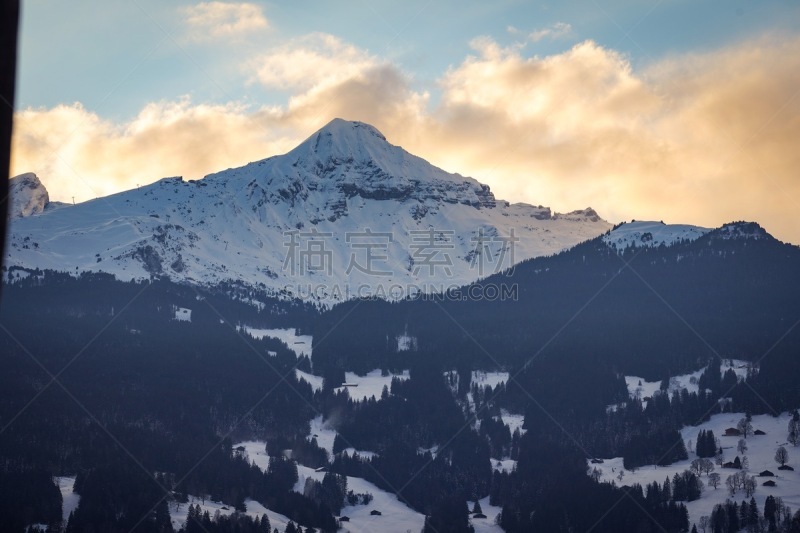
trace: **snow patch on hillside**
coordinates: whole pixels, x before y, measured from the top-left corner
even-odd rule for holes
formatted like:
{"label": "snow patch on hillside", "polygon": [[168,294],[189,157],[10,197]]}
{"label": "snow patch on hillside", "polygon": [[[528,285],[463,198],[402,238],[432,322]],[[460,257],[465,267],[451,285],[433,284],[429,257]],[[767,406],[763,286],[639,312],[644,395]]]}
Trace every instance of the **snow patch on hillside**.
{"label": "snow patch on hillside", "polygon": [[298,380],[302,379],[309,383],[314,391],[321,391],[323,387],[323,378],[319,376],[313,375],[298,369],[295,369],[296,376]]}
{"label": "snow patch on hillside", "polygon": [[296,328],[259,329],[245,326],[243,328],[248,334],[257,339],[261,339],[267,337],[277,339],[285,343],[295,353],[297,357],[307,356],[311,357],[313,337],[310,335],[298,335]]}
{"label": "snow patch on hillside", "polygon": [[234,451],[243,448],[242,453],[261,470],[266,472],[268,469],[270,457],[266,451],[266,443],[262,441],[247,441],[238,443],[233,446]]}
{"label": "snow patch on hillside", "polygon": [[[354,533],[373,533],[377,531],[390,532],[421,531],[424,524],[424,515],[418,513],[398,500],[395,494],[383,490],[371,483],[361,478],[347,476],[347,488],[357,493],[371,493],[374,498],[369,505],[344,506],[339,516],[348,516],[351,520],[343,524],[343,531]],[[298,465],[299,480],[295,487],[295,492],[302,492],[305,485],[305,480],[311,478],[322,482],[325,472],[317,472],[310,468]],[[380,511],[382,516],[370,516],[372,510]]]}
{"label": "snow patch on hillside", "polygon": [[[502,507],[496,506],[492,506],[489,501],[489,496],[479,500],[482,512],[487,518],[476,518],[470,514],[470,522],[473,526],[476,533],[502,533],[503,530],[496,522],[498,516],[502,510]],[[468,501],[467,503],[470,513],[473,508],[474,502]]]}
{"label": "snow patch on hillside", "polygon": [[497,470],[503,472],[510,473],[516,469],[517,461],[509,458],[500,459],[496,459],[492,458],[490,461],[493,470]]}
{"label": "snow patch on hillside", "polygon": [[311,421],[311,429],[307,440],[316,439],[319,447],[327,450],[330,458],[333,458],[333,448],[334,442],[337,432],[329,425],[327,421],[323,421],[322,415],[319,415]]}
{"label": "snow patch on hillside", "polygon": [[371,459],[378,455],[376,452],[369,451],[363,450],[358,450],[352,447],[350,447],[345,449],[340,453],[348,455],[352,457],[356,454],[363,459]]}
{"label": "snow patch on hillside", "polygon": [[507,383],[509,379],[509,372],[498,372],[472,371],[471,385],[476,384],[482,388],[490,385],[493,388],[497,387],[500,383]]}
{"label": "snow patch on hillside", "polygon": [[192,309],[176,307],[174,315],[174,319],[178,321],[191,322]]}
{"label": "snow patch on hillside", "polygon": [[[653,381],[649,382],[638,376],[625,376],[625,380],[630,397],[642,399],[651,397],[660,391],[661,381]],[[671,394],[685,388],[689,392],[698,392],[698,381],[705,368],[705,367],[694,372],[672,377],[670,379],[668,391]],[[720,369],[723,374],[729,369],[733,369],[739,379],[744,379],[747,375],[750,362],[744,360],[734,359],[724,359]]]}
{"label": "snow patch on hillside", "polygon": [[396,337],[397,347],[397,351],[400,352],[408,351],[417,349],[417,338],[413,336],[406,334],[401,334]]}
{"label": "snow patch on hillside", "polygon": [[350,372],[346,372],[345,377],[345,385],[336,389],[339,392],[346,389],[351,399],[355,401],[364,401],[374,396],[376,399],[380,399],[384,386],[391,390],[391,383],[393,378],[397,378],[401,380],[406,380],[410,378],[409,370],[406,370],[399,374],[388,373],[385,377],[380,369],[376,369],[363,376]]}
{"label": "snow patch on hillside", "polygon": [[711,231],[711,229],[697,226],[681,224],[666,224],[662,222],[648,221],[634,221],[629,223],[624,223],[603,237],[603,241],[608,245],[619,250],[625,249],[629,246],[640,247],[657,247],[663,244],[668,246],[684,240],[693,241]]}
{"label": "snow patch on hillside", "polygon": [[524,415],[520,414],[513,414],[504,409],[501,409],[501,418],[504,424],[508,426],[512,435],[518,429],[521,435],[525,434],[527,430],[522,427],[524,423]]}
{"label": "snow patch on hillside", "polygon": [[[174,531],[176,531],[183,527],[187,520],[189,505],[199,505],[202,513],[207,511],[212,518],[218,510],[221,515],[228,516],[236,512],[232,507],[220,502],[215,502],[208,499],[204,500],[195,496],[189,495],[187,503],[178,503],[173,501],[169,503],[169,512]],[[258,502],[247,498],[245,501],[246,510],[245,514],[254,518],[259,517],[265,514],[269,517],[271,527],[273,530],[277,528],[279,532],[284,532],[287,524],[290,520],[289,518],[266,508]]]}
{"label": "snow patch on hillside", "polygon": [[[339,516],[348,516],[350,521],[343,524],[342,531],[356,533],[372,533],[378,531],[392,532],[421,531],[424,524],[424,515],[418,513],[398,500],[395,494],[381,489],[375,485],[361,478],[347,476],[347,488],[357,493],[369,493],[373,495],[373,499],[369,505],[345,506]],[[318,472],[313,469],[302,465],[298,465],[298,480],[294,487],[295,492],[303,493],[307,479],[313,479],[321,482],[326,472]],[[249,454],[252,449],[258,453],[265,448],[265,442],[250,441],[236,444],[235,447],[244,446],[251,460],[253,456]],[[377,510],[381,512],[382,516],[370,516],[371,510]],[[262,471],[263,458],[255,463]],[[250,504],[248,499],[248,512],[251,512]]]}
{"label": "snow patch on hillside", "polygon": [[70,514],[78,507],[80,500],[80,495],[74,492],[75,477],[57,477],[55,478],[62,496],[62,518],[66,524]]}

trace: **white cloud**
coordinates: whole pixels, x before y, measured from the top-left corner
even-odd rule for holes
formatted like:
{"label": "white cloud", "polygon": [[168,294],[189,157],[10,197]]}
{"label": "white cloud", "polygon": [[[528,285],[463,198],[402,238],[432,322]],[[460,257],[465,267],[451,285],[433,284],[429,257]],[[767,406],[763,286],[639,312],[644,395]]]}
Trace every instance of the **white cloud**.
{"label": "white cloud", "polygon": [[210,38],[229,37],[239,37],[254,31],[267,29],[270,25],[260,6],[252,3],[232,3],[216,1],[204,2],[181,9],[190,31],[189,37],[194,40],[205,40]]}
{"label": "white cloud", "polygon": [[557,22],[548,27],[536,30],[530,33],[526,38],[531,42],[537,42],[543,39],[548,38],[553,40],[570,36],[572,33],[572,27],[570,24],[562,22]]}
{"label": "white cloud", "polygon": [[316,33],[296,39],[273,49],[249,62],[247,68],[255,71],[257,81],[269,88],[290,89],[305,91],[314,88],[329,87],[348,79],[356,77],[366,70],[378,65],[379,61],[368,53],[332,35],[321,33]]}

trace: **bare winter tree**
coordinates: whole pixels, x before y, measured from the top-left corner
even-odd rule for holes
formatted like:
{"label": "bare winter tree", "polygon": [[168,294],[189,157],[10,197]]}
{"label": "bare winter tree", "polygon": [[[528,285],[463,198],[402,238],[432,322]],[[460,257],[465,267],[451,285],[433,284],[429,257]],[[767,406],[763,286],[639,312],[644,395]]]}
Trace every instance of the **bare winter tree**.
{"label": "bare winter tree", "polygon": [[737,424],[737,428],[745,439],[753,433],[753,428],[751,420],[749,415],[739,420]]}
{"label": "bare winter tree", "polygon": [[745,439],[739,439],[737,446],[737,449],[739,453],[744,454],[746,453],[748,449],[747,444]]}
{"label": "bare winter tree", "polygon": [[711,473],[708,477],[708,482],[715,490],[719,487],[721,477],[720,474],[716,473]]}
{"label": "bare winter tree", "polygon": [[783,466],[788,462],[788,452],[785,447],[779,446],[776,451],[774,458],[776,462]]}
{"label": "bare winter tree", "polygon": [[714,464],[711,460],[707,458],[700,459],[700,465],[701,471],[708,475],[715,470]]}
{"label": "bare winter tree", "polygon": [[738,489],[738,485],[737,474],[732,474],[734,475],[730,475],[726,478],[725,485],[728,490],[731,497],[735,496]]}

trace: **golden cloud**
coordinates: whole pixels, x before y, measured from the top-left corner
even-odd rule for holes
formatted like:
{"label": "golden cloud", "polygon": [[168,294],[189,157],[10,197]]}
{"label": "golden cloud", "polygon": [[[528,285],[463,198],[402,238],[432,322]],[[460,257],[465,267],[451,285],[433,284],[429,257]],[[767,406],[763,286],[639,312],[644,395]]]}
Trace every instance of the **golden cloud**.
{"label": "golden cloud", "polygon": [[393,66],[331,36],[315,35],[288,44],[258,59],[257,79],[265,85],[293,90],[285,105],[256,109],[236,104],[216,106],[194,104],[188,100],[149,104],[130,124],[111,124],[78,105],[18,112],[13,150],[13,172],[36,171],[56,198],[92,197],[171,175],[196,176],[286,151],[335,116],[372,123],[392,141],[450,171],[471,175],[491,185],[500,199],[550,205],[560,211],[592,206],[611,221],[635,218],[716,226],[729,220],[756,220],[780,238],[800,243],[800,176],[800,151],[796,150],[800,127],[800,39],[774,39],[752,41],[707,53],[668,58],[637,72],[625,56],[588,40],[551,57],[526,57],[519,46],[504,48],[486,37],[473,41],[474,53],[442,75],[439,81],[440,101],[433,107],[427,93],[414,90],[409,76]]}
{"label": "golden cloud", "polygon": [[318,90],[335,85],[349,79],[356,77],[363,71],[379,64],[378,60],[364,51],[330,34],[314,33],[297,39],[273,49],[249,62],[246,70],[256,71],[256,80],[269,88],[289,89],[306,91],[312,89]]}

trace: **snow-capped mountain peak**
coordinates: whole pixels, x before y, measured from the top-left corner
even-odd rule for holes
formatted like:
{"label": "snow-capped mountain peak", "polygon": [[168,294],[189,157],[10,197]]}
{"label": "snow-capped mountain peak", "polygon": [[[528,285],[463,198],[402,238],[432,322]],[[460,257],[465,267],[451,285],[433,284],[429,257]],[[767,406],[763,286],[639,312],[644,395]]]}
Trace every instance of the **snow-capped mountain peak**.
{"label": "snow-capped mountain peak", "polygon": [[559,216],[545,207],[496,201],[488,186],[473,179],[445,171],[387,141],[379,131],[368,124],[335,119],[290,152],[191,181],[168,177],[150,185],[61,209],[47,209],[38,216],[14,220],[12,224],[6,265],[75,271],[104,271],[123,279],[163,276],[182,282],[211,285],[228,280],[284,296],[331,302],[362,296],[404,297],[415,290],[425,291],[469,283],[532,257],[552,254],[606,232],[611,226],[589,208]]}
{"label": "snow-capped mountain peak", "polygon": [[396,148],[389,144],[385,137],[374,127],[364,123],[336,118],[315,133],[287,154],[297,162],[307,161],[354,160],[360,161],[375,160],[384,160],[388,154],[392,153],[392,148]]}

